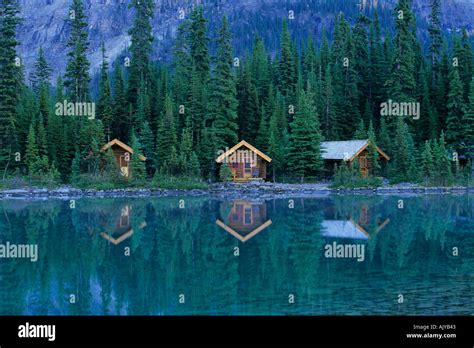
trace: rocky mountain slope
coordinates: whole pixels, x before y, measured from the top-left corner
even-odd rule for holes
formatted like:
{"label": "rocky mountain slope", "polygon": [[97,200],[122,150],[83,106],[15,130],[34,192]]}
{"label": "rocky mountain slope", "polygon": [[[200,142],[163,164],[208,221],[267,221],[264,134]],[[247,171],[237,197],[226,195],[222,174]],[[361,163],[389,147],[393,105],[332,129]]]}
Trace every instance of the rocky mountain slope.
{"label": "rocky mountain slope", "polygon": [[[155,18],[153,23],[155,42],[155,60],[169,60],[173,36],[180,21],[179,17],[180,11],[189,13],[193,5],[199,3],[203,5],[210,24],[210,35],[212,36],[223,15],[227,16],[232,28],[237,55],[242,55],[250,46],[256,32],[262,37],[271,50],[277,50],[281,19],[288,16],[289,11],[293,11],[295,18],[290,21],[290,29],[295,38],[306,38],[309,31],[318,36],[323,26],[331,28],[335,14],[342,10],[351,21],[356,17],[360,6],[368,13],[374,8],[378,9],[383,27],[390,27],[392,10],[396,0],[193,0],[156,0]],[[66,66],[66,51],[65,47],[69,31],[66,20],[71,0],[20,0],[23,21],[19,29],[19,37],[21,44],[18,49],[28,73],[36,57],[38,49],[42,45],[56,74]],[[100,62],[100,44],[104,40],[109,58],[114,59],[129,46],[129,38],[127,32],[133,21],[133,10],[129,8],[129,0],[84,0],[87,14],[89,18],[90,58],[93,73],[98,69]],[[442,0],[443,25],[446,30],[457,30],[461,27],[465,27],[474,35],[474,0]],[[413,0],[421,35],[425,32],[426,20],[429,10],[429,0]]]}

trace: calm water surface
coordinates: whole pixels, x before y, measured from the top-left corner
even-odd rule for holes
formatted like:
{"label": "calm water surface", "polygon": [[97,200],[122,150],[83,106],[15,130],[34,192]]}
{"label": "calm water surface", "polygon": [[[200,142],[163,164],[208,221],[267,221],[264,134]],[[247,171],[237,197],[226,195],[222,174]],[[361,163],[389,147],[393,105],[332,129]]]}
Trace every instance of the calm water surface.
{"label": "calm water surface", "polygon": [[294,315],[474,315],[474,195],[426,195],[417,197],[375,196],[341,196],[263,200],[217,200],[201,197],[77,199],[73,208],[67,200],[0,200],[0,247],[24,244],[37,245],[37,261],[27,258],[0,258],[0,315]]}

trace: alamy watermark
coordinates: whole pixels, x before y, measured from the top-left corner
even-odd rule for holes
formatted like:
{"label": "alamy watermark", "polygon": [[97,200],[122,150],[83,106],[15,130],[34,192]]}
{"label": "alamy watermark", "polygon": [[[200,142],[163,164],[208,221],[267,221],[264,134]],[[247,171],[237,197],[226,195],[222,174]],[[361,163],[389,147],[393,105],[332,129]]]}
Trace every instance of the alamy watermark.
{"label": "alamy watermark", "polygon": [[324,254],[326,258],[352,258],[357,259],[358,262],[363,262],[365,259],[365,244],[339,244],[335,241],[331,244],[325,244],[325,252]]}
{"label": "alamy watermark", "polygon": [[[257,163],[258,156],[257,153],[251,150],[236,150],[231,154],[225,157],[222,161],[222,163]],[[217,155],[220,156],[228,152],[229,148],[228,147],[223,150],[221,150],[217,151]]]}
{"label": "alamy watermark", "polygon": [[36,262],[38,259],[38,244],[15,244],[8,242],[4,244],[0,244],[0,258],[29,258],[31,262]]}
{"label": "alamy watermark", "polygon": [[389,100],[380,104],[380,116],[395,116],[412,117],[414,121],[420,119],[420,103],[416,102],[399,102],[389,99]]}
{"label": "alamy watermark", "polygon": [[91,102],[69,102],[65,99],[63,102],[59,102],[55,104],[55,114],[58,116],[82,116],[86,117],[90,120],[95,119],[95,103]]}

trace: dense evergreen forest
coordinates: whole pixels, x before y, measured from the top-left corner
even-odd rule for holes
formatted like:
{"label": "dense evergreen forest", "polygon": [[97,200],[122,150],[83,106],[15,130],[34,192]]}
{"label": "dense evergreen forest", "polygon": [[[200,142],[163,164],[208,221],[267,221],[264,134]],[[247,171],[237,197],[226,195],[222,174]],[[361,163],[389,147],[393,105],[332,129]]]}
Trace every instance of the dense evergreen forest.
{"label": "dense evergreen forest", "polygon": [[[224,16],[216,37],[208,37],[208,26],[201,7],[197,7],[183,18],[176,35],[171,63],[151,62],[153,0],[132,0],[130,7],[135,13],[135,22],[130,30],[131,46],[126,55],[114,62],[108,62],[106,46],[102,50],[103,59],[97,99],[92,97],[89,74],[87,24],[82,0],[72,0],[68,21],[71,31],[67,44],[68,60],[66,70],[55,82],[51,81],[51,65],[40,46],[32,74],[27,79],[16,53],[17,40],[15,34],[19,19],[19,10],[15,0],[1,0],[0,31],[0,167],[3,186],[14,181],[45,185],[69,183],[86,186],[129,185],[142,186],[150,182],[160,183],[169,178],[216,180],[225,178],[227,173],[219,172],[215,162],[218,152],[244,139],[273,158],[268,179],[287,181],[304,179],[317,180],[324,176],[319,144],[324,140],[370,139],[372,164],[368,178],[359,178],[357,168],[342,165],[336,169],[335,179],[341,186],[349,182],[374,183],[371,178],[388,177],[391,183],[406,182],[440,185],[467,184],[471,173],[471,159],[474,155],[474,57],[467,31],[452,34],[449,46],[441,28],[439,0],[430,0],[431,12],[428,30],[429,52],[424,54],[416,33],[416,21],[409,0],[399,0],[393,12],[395,26],[393,35],[382,28],[376,11],[369,17],[361,13],[353,26],[339,13],[332,33],[318,37],[309,36],[303,44],[293,42],[288,27],[291,16],[281,19],[280,48],[276,56],[269,55],[264,40],[258,37],[243,56],[234,57],[229,23]],[[113,138],[118,138],[146,157],[146,162],[140,161],[136,155],[131,158],[132,177],[125,183],[117,172],[111,151],[101,154],[100,147]],[[416,103],[420,108],[419,115],[382,116],[382,104],[392,103]],[[88,103],[95,107],[95,117],[65,114],[58,105]],[[375,145],[381,148],[392,157],[388,165],[381,166],[375,160]]]}

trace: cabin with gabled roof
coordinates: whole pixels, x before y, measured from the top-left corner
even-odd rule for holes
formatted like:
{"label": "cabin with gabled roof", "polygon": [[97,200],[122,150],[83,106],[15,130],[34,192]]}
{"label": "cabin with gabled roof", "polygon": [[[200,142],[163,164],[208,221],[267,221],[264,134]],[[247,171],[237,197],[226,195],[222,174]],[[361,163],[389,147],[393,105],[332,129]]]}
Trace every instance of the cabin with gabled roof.
{"label": "cabin with gabled roof", "polygon": [[[130,164],[131,156],[133,156],[134,152],[132,148],[126,144],[117,139],[114,139],[101,147],[101,152],[106,152],[110,148],[111,148],[121,175],[127,178],[130,176]],[[139,159],[142,161],[146,161],[146,157],[139,154]]]}
{"label": "cabin with gabled roof", "polygon": [[272,160],[271,158],[247,142],[243,140],[216,158],[216,162],[222,165],[228,165],[231,170],[234,183],[235,182],[248,182],[254,180],[261,180],[265,179],[267,174],[266,167]]}
{"label": "cabin with gabled roof", "polygon": [[[344,161],[349,164],[358,159],[360,171],[363,176],[367,176],[369,172],[370,164],[368,160],[368,147],[370,144],[368,139],[363,140],[333,141],[327,141],[321,142],[321,155],[324,160],[326,171],[331,172],[334,170],[334,165],[336,164],[340,165]],[[378,161],[382,160],[389,161],[390,157],[380,148],[376,147],[379,156],[377,159]]]}

